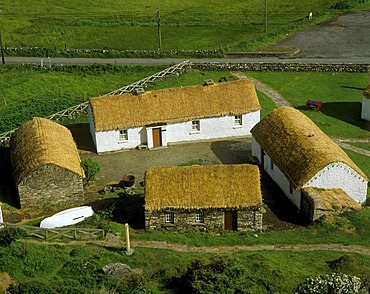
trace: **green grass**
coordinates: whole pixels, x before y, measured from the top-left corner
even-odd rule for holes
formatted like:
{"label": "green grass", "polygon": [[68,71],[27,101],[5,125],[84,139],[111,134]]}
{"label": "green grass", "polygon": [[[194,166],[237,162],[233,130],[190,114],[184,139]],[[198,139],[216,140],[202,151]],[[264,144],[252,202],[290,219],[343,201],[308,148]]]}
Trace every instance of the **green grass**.
{"label": "green grass", "polygon": [[[290,102],[292,106],[299,109],[312,120],[329,136],[348,138],[356,138],[363,139],[369,137],[369,126],[360,119],[361,115],[361,110],[362,92],[368,83],[368,74],[356,73],[332,73],[296,72],[247,72],[245,73],[263,82],[281,94],[284,98]],[[323,105],[320,112],[306,110],[305,105],[308,99],[323,101]]]}
{"label": "green grass", "polygon": [[[3,42],[7,47],[42,47],[63,49],[68,48],[110,49],[123,50],[158,50],[157,21],[157,9],[160,5],[162,46],[162,50],[175,50],[218,49],[222,47],[227,49],[246,50],[255,49],[284,37],[286,33],[291,32],[330,18],[344,12],[330,8],[339,0],[300,2],[290,0],[282,2],[277,0],[267,0],[267,34],[265,31],[264,2],[259,0],[245,1],[234,1],[231,6],[229,1],[222,0],[198,1],[194,0],[186,1],[163,1],[159,4],[148,0],[143,1],[123,0],[104,0],[100,2],[63,0],[56,2],[45,0],[36,2],[29,0],[13,0],[15,1],[2,3],[0,15],[0,27],[2,28]],[[349,0],[352,10],[367,10],[370,6],[369,1],[360,2],[353,0]],[[315,17],[312,22],[307,22],[307,15],[312,11]]]}
{"label": "green grass", "polygon": [[[198,253],[181,253],[167,250],[136,248],[134,254],[128,257],[123,254],[118,250],[114,250],[91,246],[72,246],[42,245],[22,243],[14,243],[9,247],[0,249],[0,269],[8,273],[19,282],[24,283],[34,281],[43,282],[45,289],[52,286],[65,290],[61,293],[73,292],[97,290],[103,286],[113,288],[114,283],[110,280],[102,277],[101,270],[104,265],[118,262],[127,264],[132,268],[140,268],[144,270],[145,285],[148,293],[173,293],[167,282],[173,277],[181,275],[189,264],[196,259],[208,259],[213,255]],[[243,267],[253,279],[260,279],[280,293],[292,293],[297,284],[304,281],[307,277],[330,273],[332,269],[328,266],[331,262],[340,258],[345,253],[324,251],[304,252],[280,251],[237,252],[228,256],[235,258],[239,266]],[[370,268],[370,257],[353,254],[348,254],[355,263],[350,274],[364,277]],[[261,294],[252,290],[248,293]],[[124,292],[128,293],[139,293],[137,292]]]}

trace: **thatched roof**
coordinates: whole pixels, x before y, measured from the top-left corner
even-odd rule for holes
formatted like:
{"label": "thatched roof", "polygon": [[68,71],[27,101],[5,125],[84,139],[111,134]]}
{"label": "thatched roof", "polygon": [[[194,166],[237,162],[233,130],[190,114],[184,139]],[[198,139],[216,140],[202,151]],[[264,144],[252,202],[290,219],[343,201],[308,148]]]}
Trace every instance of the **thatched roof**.
{"label": "thatched roof", "polygon": [[151,168],[146,171],[145,206],[147,211],[156,211],[166,209],[184,209],[188,210],[205,209],[237,209],[246,208],[258,205],[262,203],[260,183],[260,174],[257,166],[245,164],[239,164],[237,165],[217,165],[189,166],[157,167]]}
{"label": "thatched roof", "polygon": [[225,82],[207,86],[201,85],[164,89],[148,91],[138,95],[130,94],[115,95],[92,98],[90,104],[94,119],[95,131],[101,131],[129,128],[153,124],[181,122],[208,117],[214,117],[230,115],[238,115],[255,111],[261,109],[253,83],[245,80],[238,80],[236,81]]}
{"label": "thatched roof", "polygon": [[307,187],[302,189],[314,202],[315,209],[318,209],[324,211],[340,211],[348,209],[359,210],[361,209],[361,205],[354,200],[345,192],[341,189],[337,188],[338,189],[316,189],[311,187]]}
{"label": "thatched roof", "polygon": [[14,176],[17,184],[26,176],[35,169],[43,165],[53,164],[71,171],[83,177],[84,173],[80,165],[80,157],[76,145],[70,132],[67,128],[55,122],[41,118],[34,118],[23,125],[12,135],[10,145],[11,159],[14,171]]}
{"label": "thatched roof", "polygon": [[369,100],[370,98],[370,84],[364,91],[363,93],[364,97],[368,98]]}
{"label": "thatched roof", "polygon": [[367,180],[367,177],[337,144],[336,144],[326,135],[306,116],[299,111],[291,107],[281,107],[271,112],[252,128],[251,133],[261,147],[288,179],[290,183],[295,189],[299,189],[318,172],[326,166],[335,162],[341,162],[349,166]]}

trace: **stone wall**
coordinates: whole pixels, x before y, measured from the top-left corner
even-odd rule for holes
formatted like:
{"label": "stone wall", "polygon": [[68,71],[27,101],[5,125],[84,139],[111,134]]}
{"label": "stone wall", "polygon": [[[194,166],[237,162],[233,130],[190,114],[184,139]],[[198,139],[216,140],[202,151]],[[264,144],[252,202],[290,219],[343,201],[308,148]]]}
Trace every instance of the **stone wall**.
{"label": "stone wall", "polygon": [[[204,223],[197,223],[195,220],[196,211],[174,211],[174,223],[165,223],[165,215],[167,211],[155,212],[145,212],[145,225],[147,229],[164,229],[178,231],[224,231],[224,210],[204,210]],[[237,227],[239,231],[254,230],[262,230],[262,223],[263,209],[261,205],[250,209],[238,210],[237,215]]]}
{"label": "stone wall", "polygon": [[18,189],[21,207],[44,206],[52,205],[62,203],[77,203],[83,201],[83,182],[80,176],[70,171],[55,165],[49,164],[40,167],[33,171],[22,179],[18,185]]}
{"label": "stone wall", "polygon": [[215,71],[219,70],[220,71],[271,71],[282,72],[289,71],[302,72],[306,71],[327,72],[370,72],[370,64],[321,64],[301,63],[298,61],[294,63],[293,62],[287,63],[283,62],[279,63],[255,62],[245,63],[225,63],[217,62],[197,63],[193,63],[191,66],[193,69]]}

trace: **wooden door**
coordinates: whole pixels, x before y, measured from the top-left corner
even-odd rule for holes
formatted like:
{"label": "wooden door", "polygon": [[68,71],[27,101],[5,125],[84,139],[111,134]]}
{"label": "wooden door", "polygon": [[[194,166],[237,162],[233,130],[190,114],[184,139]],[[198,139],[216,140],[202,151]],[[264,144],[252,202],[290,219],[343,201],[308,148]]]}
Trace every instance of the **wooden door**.
{"label": "wooden door", "polygon": [[237,211],[225,211],[224,214],[224,229],[227,230],[237,230]]}
{"label": "wooden door", "polygon": [[152,129],[153,145],[155,147],[162,146],[161,129],[162,128],[154,128]]}

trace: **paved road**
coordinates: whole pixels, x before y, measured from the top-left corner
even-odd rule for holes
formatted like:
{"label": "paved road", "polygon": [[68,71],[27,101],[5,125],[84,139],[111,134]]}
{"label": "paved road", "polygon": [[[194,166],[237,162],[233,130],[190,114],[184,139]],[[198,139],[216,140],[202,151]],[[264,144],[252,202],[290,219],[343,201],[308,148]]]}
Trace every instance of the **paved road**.
{"label": "paved road", "polygon": [[370,58],[365,57],[347,58],[278,58],[274,57],[264,58],[227,58],[229,59],[215,58],[189,59],[171,58],[156,59],[148,58],[122,58],[118,59],[88,58],[51,58],[29,57],[5,57],[5,64],[18,64],[23,63],[40,65],[42,61],[43,66],[69,64],[109,64],[132,65],[170,65],[177,64],[185,60],[189,60],[195,63],[211,62],[224,63],[297,63],[320,64],[370,64]]}

